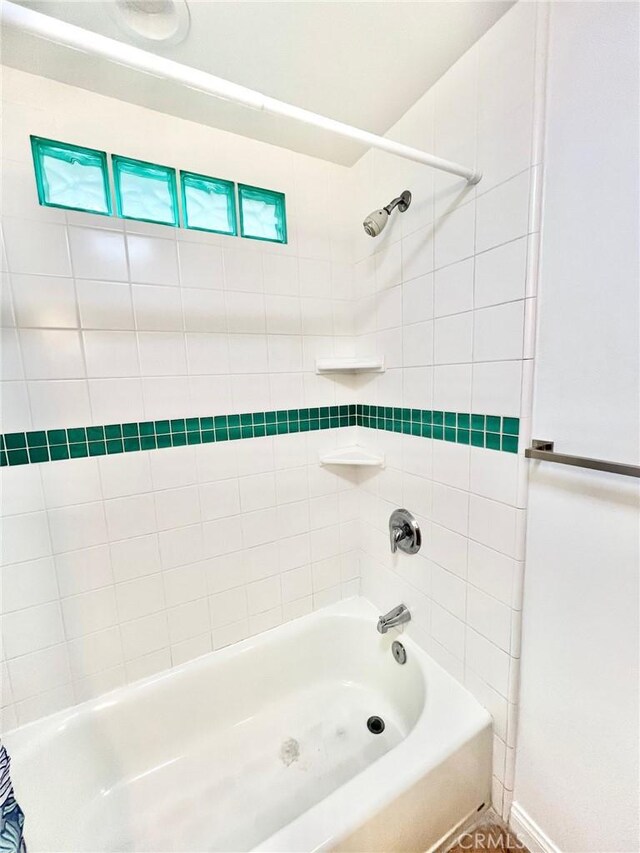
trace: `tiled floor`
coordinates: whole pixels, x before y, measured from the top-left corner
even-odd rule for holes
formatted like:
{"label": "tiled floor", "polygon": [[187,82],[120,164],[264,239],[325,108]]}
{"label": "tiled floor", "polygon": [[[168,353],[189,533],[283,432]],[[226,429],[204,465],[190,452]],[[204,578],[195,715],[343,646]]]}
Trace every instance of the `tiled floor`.
{"label": "tiled floor", "polygon": [[526,847],[504,823],[493,812],[487,812],[481,816],[478,822],[461,835],[446,853],[479,853],[483,851],[493,851],[499,853],[529,853]]}

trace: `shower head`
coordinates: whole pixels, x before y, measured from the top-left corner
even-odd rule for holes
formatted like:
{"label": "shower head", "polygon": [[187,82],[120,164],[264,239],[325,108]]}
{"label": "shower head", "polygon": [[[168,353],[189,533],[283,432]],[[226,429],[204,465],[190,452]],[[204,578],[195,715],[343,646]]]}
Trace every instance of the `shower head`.
{"label": "shower head", "polygon": [[388,213],[384,208],[371,212],[363,222],[364,231],[370,236],[374,237],[378,236],[387,224],[388,218]]}
{"label": "shower head", "polygon": [[400,212],[406,211],[410,205],[412,196],[410,191],[404,190],[400,196],[392,200],[389,204],[382,208],[374,211],[367,216],[363,223],[364,230],[369,236],[374,237],[378,236],[386,226],[390,213],[397,207]]}

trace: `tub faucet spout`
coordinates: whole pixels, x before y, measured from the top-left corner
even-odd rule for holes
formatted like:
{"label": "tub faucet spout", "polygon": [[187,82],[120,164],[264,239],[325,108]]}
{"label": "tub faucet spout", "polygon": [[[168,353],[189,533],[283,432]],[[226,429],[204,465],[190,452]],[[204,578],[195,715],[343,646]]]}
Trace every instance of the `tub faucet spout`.
{"label": "tub faucet spout", "polygon": [[387,613],[379,617],[377,627],[378,633],[385,634],[391,628],[407,623],[411,620],[411,615],[409,609],[403,604],[401,604],[392,609]]}

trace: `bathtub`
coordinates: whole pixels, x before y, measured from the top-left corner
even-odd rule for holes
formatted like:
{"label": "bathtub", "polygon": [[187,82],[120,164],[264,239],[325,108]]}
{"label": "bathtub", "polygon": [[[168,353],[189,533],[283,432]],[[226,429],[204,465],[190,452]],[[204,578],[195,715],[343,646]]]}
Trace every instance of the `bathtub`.
{"label": "bathtub", "polygon": [[[30,853],[37,851],[386,851],[435,850],[490,800],[491,720],[475,699],[404,634],[394,630],[383,636],[376,632],[377,611],[364,599],[355,598],[319,611],[242,642],[5,734],[4,740],[11,754],[14,791],[26,815],[25,833]],[[400,636],[408,654],[402,666],[392,657],[391,642]],[[366,724],[371,715],[383,718],[385,730],[375,735]]]}

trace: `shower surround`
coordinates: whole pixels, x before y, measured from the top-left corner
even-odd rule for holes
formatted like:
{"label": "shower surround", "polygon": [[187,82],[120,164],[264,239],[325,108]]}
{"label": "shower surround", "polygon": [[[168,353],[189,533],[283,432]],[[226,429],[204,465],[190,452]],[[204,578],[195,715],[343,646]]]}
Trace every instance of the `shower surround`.
{"label": "shower surround", "polygon": [[[315,375],[315,355],[350,355],[353,349],[350,251],[347,213],[339,202],[349,193],[347,169],[16,71],[4,69],[3,223],[3,433],[37,431],[38,452],[85,457],[3,468],[4,726],[11,727],[239,640],[358,591],[358,562],[351,532],[358,513],[355,477],[318,466],[318,454],[337,445],[339,429],[287,435],[270,435],[269,413],[303,408],[328,407],[328,426],[345,420],[342,408],[353,401],[352,383]],[[286,192],[290,243],[279,245],[37,206],[29,147],[31,133]],[[251,439],[192,445],[194,419],[241,413],[262,413],[262,427],[251,417]],[[111,441],[140,446],[140,451],[92,457]],[[169,438],[171,449],[144,450]],[[224,427],[232,439],[235,426],[228,418]]]}
{"label": "shower surround", "polygon": [[[494,717],[494,806],[509,812],[517,703],[526,485],[523,449],[528,440],[535,308],[546,6],[520,3],[513,7],[388,133],[393,138],[484,170],[478,187],[375,151],[349,169],[10,69],[3,72],[2,433],[184,421],[185,445],[3,468],[3,727],[7,730],[361,592],[383,612],[403,600],[413,614],[407,632],[489,709]],[[290,243],[283,246],[38,207],[30,158],[29,133],[286,192]],[[252,412],[251,430],[263,423],[254,416],[296,410],[284,433],[248,432],[240,441],[203,442],[207,423],[197,422],[199,442],[188,444],[188,420]],[[403,504],[420,519],[424,545],[418,556],[390,555],[386,527],[390,511]],[[319,466],[318,453],[356,441],[385,455],[386,468],[361,471]],[[384,356],[385,373],[340,377],[315,374],[316,356]],[[412,206],[373,241],[361,230],[361,217],[407,187],[413,194]],[[436,413],[443,414],[441,437],[433,437]],[[71,442],[100,441],[98,432]]]}
{"label": "shower surround", "polygon": [[[516,734],[528,465],[522,453],[529,442],[535,326],[547,15],[545,4],[517,3],[389,131],[390,137],[480,169],[484,176],[477,186],[371,151],[354,166],[355,194],[365,212],[407,186],[413,193],[412,206],[375,240],[359,233],[354,250],[357,352],[385,356],[386,373],[360,379],[359,398],[375,405],[438,410],[447,413],[471,413],[471,440],[466,421],[442,441],[365,430],[365,440],[384,453],[388,465],[379,474],[360,476],[361,593],[383,610],[401,600],[413,611],[408,631],[491,711],[494,721],[493,807],[507,817],[512,797]],[[401,504],[418,516],[424,544],[418,556],[390,555],[386,523],[391,511]],[[518,419],[518,454],[496,451],[473,441],[473,415],[500,415],[510,423]]]}

